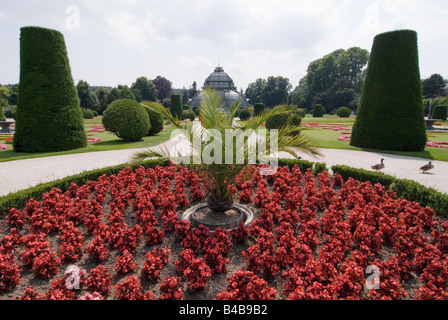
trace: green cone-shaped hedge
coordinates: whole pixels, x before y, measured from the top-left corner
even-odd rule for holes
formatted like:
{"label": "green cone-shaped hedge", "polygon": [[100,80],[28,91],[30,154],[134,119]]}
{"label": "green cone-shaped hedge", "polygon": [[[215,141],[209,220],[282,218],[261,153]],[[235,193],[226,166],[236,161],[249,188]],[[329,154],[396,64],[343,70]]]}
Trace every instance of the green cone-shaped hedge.
{"label": "green cone-shaped hedge", "polygon": [[412,151],[423,151],[427,140],[423,109],[417,39],[417,32],[410,30],[400,30],[376,35],[373,45],[360,104],[357,114],[357,118],[352,131],[351,145],[358,147],[385,150]]}
{"label": "green cone-shaped hedge", "polygon": [[87,138],[84,128],[82,111],[72,76],[63,35],[58,31],[37,27],[25,27],[21,29],[20,46],[20,79],[16,120],[16,131],[14,139],[14,149],[18,152],[41,152],[70,150],[87,146]]}

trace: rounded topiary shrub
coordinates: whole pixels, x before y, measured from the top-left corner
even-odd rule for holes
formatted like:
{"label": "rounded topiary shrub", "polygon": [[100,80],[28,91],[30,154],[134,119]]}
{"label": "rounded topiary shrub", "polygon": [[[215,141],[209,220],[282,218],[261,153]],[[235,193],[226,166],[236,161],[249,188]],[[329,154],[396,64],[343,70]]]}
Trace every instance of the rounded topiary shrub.
{"label": "rounded topiary shrub", "polygon": [[435,105],[432,115],[432,119],[443,120],[447,120],[448,116],[448,106],[442,105],[437,105],[436,107]]}
{"label": "rounded topiary shrub", "polygon": [[290,125],[299,126],[301,125],[302,119],[301,114],[294,112],[294,113],[290,115],[288,122]]}
{"label": "rounded topiary shrub", "polygon": [[47,152],[71,150],[87,146],[87,137],[84,127],[83,116],[77,92],[72,76],[63,35],[59,31],[38,27],[22,27],[20,38],[20,79],[14,143],[14,150],[18,152]]}
{"label": "rounded topiary shrub", "polygon": [[183,119],[186,120],[194,121],[196,117],[195,111],[194,113],[192,110],[184,110],[182,114]]}
{"label": "rounded topiary shrub", "polygon": [[143,137],[147,135],[151,127],[148,113],[143,106],[134,100],[125,99],[115,101],[109,105],[105,112],[104,112],[102,121],[106,130],[112,132],[120,138],[126,141],[140,141]]}
{"label": "rounded topiary shrub", "polygon": [[83,118],[86,119],[94,119],[94,112],[92,110],[88,109],[84,109],[83,112]]}
{"label": "rounded topiary shrub", "polygon": [[343,118],[349,118],[351,115],[351,110],[347,107],[342,107],[337,110],[337,116]]}
{"label": "rounded topiary shrub", "polygon": [[298,108],[296,112],[294,113],[297,113],[302,119],[306,117],[307,111],[307,110],[302,108]]}
{"label": "rounded topiary shrub", "polygon": [[324,115],[324,111],[325,113],[324,107],[320,104],[318,104],[314,106],[313,113],[313,117],[316,118],[322,118]]}
{"label": "rounded topiary shrub", "polygon": [[270,130],[275,129],[279,129],[280,127],[288,125],[291,114],[286,112],[284,113],[276,114],[268,118],[266,122],[266,129]]}
{"label": "rounded topiary shrub", "polygon": [[241,121],[246,121],[250,119],[251,118],[251,114],[249,110],[246,108],[244,108],[239,111],[239,117]]}
{"label": "rounded topiary shrub", "polygon": [[360,104],[357,113],[357,117],[352,130],[351,145],[357,147],[384,150],[409,151],[421,151],[425,148],[427,139],[424,115],[418,52],[417,33],[411,30],[400,30],[376,35],[372,48]]}
{"label": "rounded topiary shrub", "polygon": [[157,105],[161,106],[161,104],[156,102],[147,102],[145,101],[140,103],[144,106],[148,106],[145,108],[148,114],[151,126],[150,130],[149,128],[148,136],[153,136],[159,133],[163,130],[164,126],[164,117],[159,113],[151,109],[150,108],[155,105]]}

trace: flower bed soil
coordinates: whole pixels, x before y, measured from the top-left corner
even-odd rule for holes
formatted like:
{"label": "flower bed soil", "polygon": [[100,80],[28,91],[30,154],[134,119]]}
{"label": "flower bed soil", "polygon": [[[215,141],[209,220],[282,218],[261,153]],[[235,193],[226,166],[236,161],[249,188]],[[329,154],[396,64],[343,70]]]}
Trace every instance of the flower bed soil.
{"label": "flower bed soil", "polygon": [[[339,174],[330,179],[327,172],[314,176],[311,171],[300,172],[299,168],[281,167],[274,176],[261,177],[256,167],[251,168],[251,181],[239,181],[233,191],[237,202],[249,206],[254,213],[255,220],[248,229],[244,225],[230,233],[217,229],[212,236],[205,227],[194,228],[178,219],[187,208],[204,201],[207,192],[202,179],[191,171],[173,165],[151,169],[124,169],[118,175],[106,176],[82,186],[73,185],[65,194],[55,189],[38,201],[31,199],[24,210],[13,209],[0,223],[0,299],[148,299],[233,299],[446,299],[448,274],[448,222],[436,217],[431,209],[400,199],[383,187],[350,179],[344,182]],[[377,289],[368,290],[365,279],[371,280],[380,275]],[[367,273],[370,266],[381,273]]]}

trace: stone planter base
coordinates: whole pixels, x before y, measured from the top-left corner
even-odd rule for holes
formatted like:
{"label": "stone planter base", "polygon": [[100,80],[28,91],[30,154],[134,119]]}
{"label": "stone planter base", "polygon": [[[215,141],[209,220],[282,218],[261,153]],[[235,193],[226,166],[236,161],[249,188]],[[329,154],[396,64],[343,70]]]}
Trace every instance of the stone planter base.
{"label": "stone planter base", "polygon": [[194,206],[186,211],[182,216],[182,220],[186,220],[192,223],[193,227],[197,227],[201,224],[209,228],[210,232],[214,232],[218,227],[230,231],[239,227],[243,222],[248,227],[253,220],[254,217],[252,211],[248,207],[238,204],[234,204],[231,209],[224,213],[216,213],[211,211],[205,203]]}

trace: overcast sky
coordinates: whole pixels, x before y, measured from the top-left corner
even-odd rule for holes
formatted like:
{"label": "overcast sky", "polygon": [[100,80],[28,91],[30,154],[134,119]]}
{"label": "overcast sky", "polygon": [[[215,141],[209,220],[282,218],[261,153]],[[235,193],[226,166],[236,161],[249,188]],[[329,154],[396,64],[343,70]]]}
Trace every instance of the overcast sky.
{"label": "overcast sky", "polygon": [[86,80],[92,85],[116,86],[120,84],[131,85],[138,76],[145,76],[152,79],[160,75],[172,81],[174,88],[189,87],[195,80],[201,87],[205,79],[219,63],[233,79],[237,87],[245,89],[247,85],[257,79],[272,76],[287,76],[294,87],[305,74],[309,63],[337,49],[357,46],[370,51],[374,36],[382,32],[400,29],[411,29],[417,31],[419,36],[420,66],[422,79],[438,72],[448,79],[448,9],[447,0],[95,0],[1,0],[0,11],[0,84],[17,83],[19,79],[19,40],[21,27],[32,25],[56,29],[64,34],[73,75],[75,81]]}

